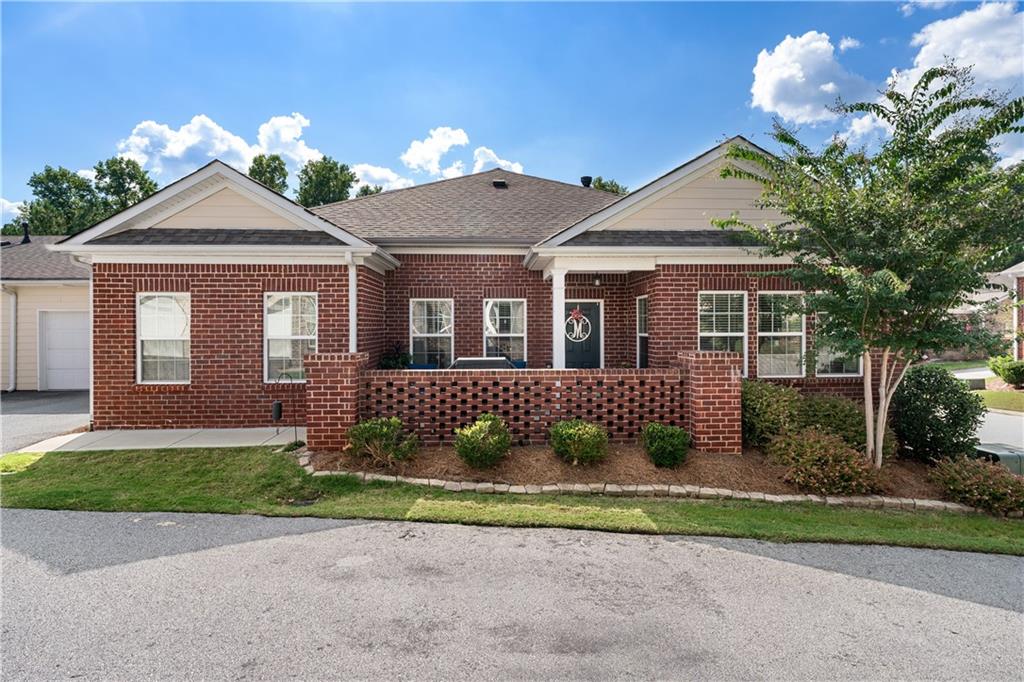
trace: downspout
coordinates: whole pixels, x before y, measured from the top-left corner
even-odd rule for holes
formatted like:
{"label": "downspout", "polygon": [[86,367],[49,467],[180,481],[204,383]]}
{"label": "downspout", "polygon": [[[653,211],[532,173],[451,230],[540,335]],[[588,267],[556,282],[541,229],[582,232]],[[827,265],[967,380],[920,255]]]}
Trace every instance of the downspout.
{"label": "downspout", "polygon": [[352,253],[349,251],[346,258],[348,270],[348,313],[349,333],[348,352],[353,353],[357,352],[358,345],[357,341],[358,323],[357,317],[358,297],[358,287],[357,266],[353,259]]}
{"label": "downspout", "polygon": [[2,292],[10,297],[10,303],[8,327],[8,384],[5,390],[11,392],[15,391],[16,387],[17,357],[17,302],[18,298],[15,290],[4,287]]}

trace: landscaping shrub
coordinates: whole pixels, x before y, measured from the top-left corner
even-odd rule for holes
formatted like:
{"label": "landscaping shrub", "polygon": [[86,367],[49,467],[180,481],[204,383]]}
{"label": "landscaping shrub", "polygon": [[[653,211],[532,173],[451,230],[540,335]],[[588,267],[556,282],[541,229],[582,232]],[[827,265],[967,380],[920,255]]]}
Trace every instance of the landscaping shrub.
{"label": "landscaping shrub", "polygon": [[496,415],[486,413],[479,416],[473,424],[455,430],[454,445],[456,452],[462,460],[472,467],[482,468],[494,466],[509,452],[511,445],[511,437],[508,427],[501,418]]}
{"label": "landscaping shrub", "polygon": [[985,409],[982,399],[970,391],[966,384],[941,367],[922,365],[909,370],[892,401],[892,423],[905,455],[925,461],[973,454],[978,441],[975,432],[983,420]]}
{"label": "landscaping shrub", "polygon": [[[853,400],[837,396],[822,395],[804,396],[797,407],[795,420],[797,428],[802,429],[812,428],[835,434],[843,439],[848,446],[864,451],[866,443],[865,415],[861,404]],[[896,453],[897,445],[896,434],[888,427],[883,448],[883,457],[891,457]]]}
{"label": "landscaping shrub", "polygon": [[683,428],[651,422],[645,425],[641,433],[641,437],[645,450],[656,467],[676,467],[684,461],[691,442],[689,434]]}
{"label": "landscaping shrub", "polygon": [[1024,477],[1012,473],[1000,465],[985,461],[962,456],[938,462],[931,473],[932,479],[944,488],[946,495],[950,500],[995,513],[1003,514],[1024,511]]}
{"label": "landscaping shrub", "polygon": [[849,445],[838,435],[811,428],[792,432],[774,438],[769,444],[766,452],[771,461],[789,466],[784,479],[806,492],[823,495],[858,494],[871,494],[880,490],[877,475],[861,453]]}
{"label": "landscaping shrub", "polygon": [[395,345],[391,350],[384,353],[379,361],[378,368],[384,370],[403,370],[408,368],[412,362],[412,355],[402,349],[399,345]]}
{"label": "landscaping shrub", "polygon": [[348,436],[351,450],[355,455],[367,458],[377,464],[391,467],[396,463],[408,460],[416,451],[418,444],[415,434],[407,434],[400,419],[396,417],[378,418],[361,421],[349,429]]}
{"label": "landscaping shrub", "polygon": [[991,358],[988,363],[989,368],[1000,378],[1005,382],[1017,388],[1024,388],[1024,360],[1016,360],[1009,355]]}
{"label": "landscaping shrub", "polygon": [[745,444],[754,447],[760,447],[768,443],[772,438],[789,430],[795,423],[796,410],[801,398],[800,394],[793,388],[764,381],[744,380],[742,386],[742,435]]}
{"label": "landscaping shrub", "polygon": [[608,435],[604,428],[596,424],[577,419],[556,422],[549,431],[550,444],[556,455],[562,459],[573,464],[589,464],[602,461],[606,454]]}

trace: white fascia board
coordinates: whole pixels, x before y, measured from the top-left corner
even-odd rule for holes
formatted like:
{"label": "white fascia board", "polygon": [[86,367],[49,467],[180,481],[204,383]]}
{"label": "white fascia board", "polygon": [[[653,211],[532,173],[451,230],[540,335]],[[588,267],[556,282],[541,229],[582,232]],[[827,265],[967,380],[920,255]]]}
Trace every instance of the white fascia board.
{"label": "white fascia board", "polygon": [[771,257],[760,255],[755,248],[694,247],[690,248],[642,247],[626,249],[618,247],[581,247],[534,251],[524,262],[524,266],[533,270],[543,270],[545,274],[554,269],[565,269],[569,271],[631,272],[655,269],[657,265],[688,264],[788,265],[792,263],[791,259],[783,257]]}
{"label": "white fascia board", "polygon": [[462,254],[467,255],[515,255],[526,256],[530,250],[528,246],[517,247],[497,246],[491,247],[487,246],[445,245],[441,244],[436,246],[388,246],[387,251],[392,254],[405,255],[411,254],[440,255]]}

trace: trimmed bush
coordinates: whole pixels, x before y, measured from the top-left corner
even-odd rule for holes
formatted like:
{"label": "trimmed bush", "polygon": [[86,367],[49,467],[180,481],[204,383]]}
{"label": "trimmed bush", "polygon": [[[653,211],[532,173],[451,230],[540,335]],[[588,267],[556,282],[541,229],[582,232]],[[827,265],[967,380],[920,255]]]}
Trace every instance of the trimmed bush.
{"label": "trimmed bush", "polygon": [[348,433],[349,447],[355,455],[366,458],[377,464],[389,467],[412,457],[419,445],[415,434],[407,434],[401,421],[397,416],[389,418],[376,418],[362,421],[350,428]]}
{"label": "trimmed bush", "polygon": [[903,454],[918,460],[927,461],[973,454],[978,442],[975,433],[983,420],[985,409],[982,399],[968,389],[966,384],[941,367],[922,365],[909,370],[893,399],[891,416],[893,427],[902,446]]}
{"label": "trimmed bush", "polygon": [[1024,388],[1024,360],[1016,360],[1009,355],[991,358],[988,363],[989,368],[1000,378],[1005,382],[1017,388]]}
{"label": "trimmed bush", "polygon": [[683,428],[651,422],[645,425],[641,433],[641,440],[648,455],[656,467],[676,467],[684,461],[691,442],[689,434]]}
{"label": "trimmed bush", "polygon": [[772,440],[767,449],[768,456],[771,461],[789,466],[784,479],[806,492],[822,495],[860,495],[878,492],[880,488],[877,475],[861,453],[847,444],[840,436],[812,428],[781,435]]}
{"label": "trimmed bush", "polygon": [[484,413],[472,424],[455,430],[454,448],[461,459],[472,467],[485,468],[494,466],[509,452],[511,445],[511,437],[508,427],[500,417],[489,413]]}
{"label": "trimmed bush", "polygon": [[[797,428],[802,429],[812,428],[822,431],[832,433],[842,438],[847,445],[866,452],[865,414],[860,403],[843,397],[823,395],[804,396],[798,405],[795,420]],[[895,455],[897,449],[896,434],[888,427],[883,448],[883,457],[889,457]]]}
{"label": "trimmed bush", "polygon": [[606,454],[608,438],[607,432],[599,425],[578,419],[556,422],[550,429],[549,436],[551,446],[557,456],[573,465],[597,463],[604,459]]}
{"label": "trimmed bush", "polygon": [[744,444],[753,447],[762,447],[774,437],[786,432],[795,425],[796,410],[801,400],[800,394],[793,388],[764,381],[746,380],[742,384],[742,432]]}
{"label": "trimmed bush", "polygon": [[998,514],[1024,511],[1024,477],[1016,475],[999,465],[982,460],[965,457],[958,457],[938,462],[931,473],[932,479],[944,488],[946,495],[950,500]]}

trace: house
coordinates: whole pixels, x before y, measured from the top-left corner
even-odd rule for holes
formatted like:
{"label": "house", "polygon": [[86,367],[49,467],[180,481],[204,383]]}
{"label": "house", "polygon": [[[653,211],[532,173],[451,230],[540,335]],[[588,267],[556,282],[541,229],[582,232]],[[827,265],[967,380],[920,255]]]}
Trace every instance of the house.
{"label": "house", "polygon": [[[340,399],[350,416],[422,410],[408,419],[441,436],[476,407],[507,410],[529,430],[539,411],[564,410],[565,381],[591,393],[579,402],[581,414],[615,421],[617,433],[629,433],[635,421],[671,412],[679,362],[690,362],[688,372],[704,372],[708,357],[735,389],[735,424],[730,401],[715,402],[709,379],[706,410],[728,426],[731,448],[738,447],[738,375],[784,381],[808,390],[861,395],[860,362],[814,346],[812,321],[784,312],[786,298],[800,295],[784,277],[756,277],[753,271],[779,271],[786,263],[760,255],[738,234],[715,229],[710,220],[736,213],[749,221],[776,221],[782,216],[757,207],[758,185],[718,176],[729,144],[751,144],[733,137],[623,198],[580,185],[494,170],[306,209],[220,162],[212,162],[126,210],[50,248],[92,264],[93,420],[94,428],[255,426],[269,424],[274,400],[296,421],[335,413]],[[501,373],[445,370],[456,358],[504,355],[519,369]],[[393,350],[412,353],[413,367],[404,373],[372,371]],[[486,404],[488,390],[504,394],[502,405]],[[689,412],[678,419],[690,425],[703,419]],[[704,354],[699,360],[680,360],[680,353]]]}
{"label": "house", "polygon": [[75,262],[68,254],[50,251],[47,247],[60,241],[62,236],[31,236],[26,232],[23,236],[6,236],[0,254],[0,285],[3,293],[0,311],[3,332],[0,336],[0,383],[3,391],[24,390],[84,390],[89,388],[89,267]]}
{"label": "house", "polygon": [[1001,277],[1008,281],[1008,286],[1014,294],[1012,313],[1013,344],[1011,353],[1018,359],[1024,360],[1024,314],[1021,309],[1021,305],[1024,305],[1024,260],[999,273]]}
{"label": "house", "polygon": [[[1017,299],[1014,292],[1016,284],[1014,276],[1007,271],[987,274],[985,286],[971,293],[964,303],[953,308],[950,312],[966,323],[976,320],[987,331],[1005,340],[1012,353],[1016,347],[1014,339],[1014,312]],[[983,351],[960,348],[941,351],[934,357],[944,360],[960,360],[986,357]]]}

